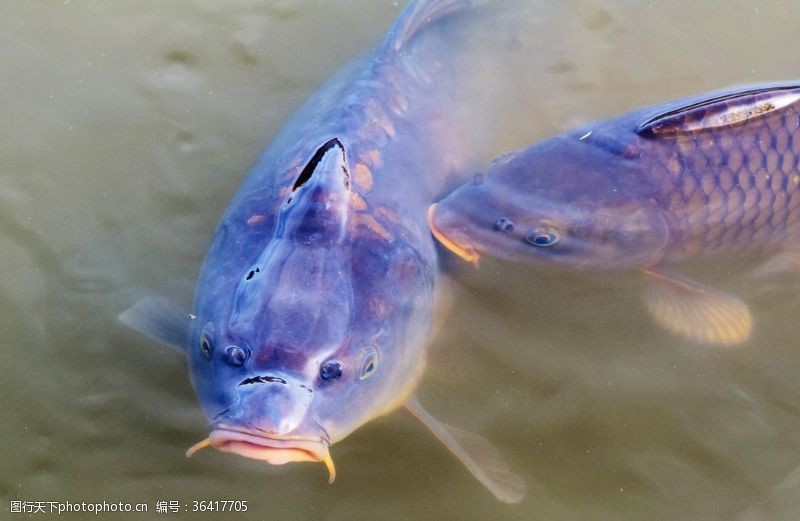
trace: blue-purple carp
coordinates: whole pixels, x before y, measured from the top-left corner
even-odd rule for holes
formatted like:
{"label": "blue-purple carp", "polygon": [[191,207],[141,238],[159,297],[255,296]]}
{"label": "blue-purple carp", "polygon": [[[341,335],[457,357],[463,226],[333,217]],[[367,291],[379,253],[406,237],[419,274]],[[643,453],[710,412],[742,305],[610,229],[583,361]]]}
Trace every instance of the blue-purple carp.
{"label": "blue-purple carp", "polygon": [[176,347],[187,356],[192,383],[212,432],[189,450],[187,456],[207,446],[274,464],[303,461],[324,462],[332,482],[336,474],[329,447],[372,419],[403,406],[431,430],[499,500],[520,502],[526,488],[487,440],[436,421],[419,403],[413,393],[424,371],[439,274],[436,244],[427,225],[427,210],[447,186],[463,182],[462,148],[455,99],[458,89],[449,67],[451,59],[436,42],[436,32],[423,29],[459,15],[471,2],[464,0],[413,0],[400,15],[379,47],[346,67],[318,90],[298,111],[268,147],[225,211],[202,265],[191,310],[183,310],[161,298],[146,298],[119,316],[123,322],[162,343]]}
{"label": "blue-purple carp", "polygon": [[521,262],[546,263],[582,268],[639,269],[647,278],[646,306],[658,325],[701,344],[738,345],[750,337],[753,323],[748,306],[738,298],[671,272],[671,264],[697,256],[781,253],[791,256],[800,234],[800,83],[781,83],[726,90],[645,108],[548,139],[496,159],[487,171],[432,206],[429,212],[430,228],[441,243],[466,260],[474,262],[483,254]]}

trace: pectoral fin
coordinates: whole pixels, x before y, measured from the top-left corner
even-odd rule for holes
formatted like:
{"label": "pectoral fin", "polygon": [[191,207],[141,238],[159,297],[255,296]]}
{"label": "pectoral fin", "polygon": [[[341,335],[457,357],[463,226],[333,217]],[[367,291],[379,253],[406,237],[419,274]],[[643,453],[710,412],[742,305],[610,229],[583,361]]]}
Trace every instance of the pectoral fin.
{"label": "pectoral fin", "polygon": [[511,472],[499,452],[485,439],[477,435],[439,422],[428,413],[419,403],[416,396],[412,396],[405,405],[407,409],[429,429],[467,468],[495,497],[504,502],[511,503],[519,503],[525,495],[525,486],[520,477]]}
{"label": "pectoral fin", "polygon": [[645,295],[646,307],[658,324],[669,331],[701,343],[729,346],[739,344],[747,340],[752,332],[752,317],[747,305],[734,296],[705,286],[685,278],[655,270],[647,270],[643,272],[647,277],[648,285]]}
{"label": "pectoral fin", "polygon": [[188,343],[190,314],[166,299],[159,297],[149,297],[142,299],[119,315],[120,321],[155,341],[184,353]]}

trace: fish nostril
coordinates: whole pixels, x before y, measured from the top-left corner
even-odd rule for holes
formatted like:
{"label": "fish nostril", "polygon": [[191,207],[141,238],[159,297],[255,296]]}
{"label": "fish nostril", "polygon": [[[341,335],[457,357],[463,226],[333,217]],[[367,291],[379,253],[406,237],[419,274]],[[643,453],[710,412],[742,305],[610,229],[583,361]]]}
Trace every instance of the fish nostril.
{"label": "fish nostril", "polygon": [[328,360],[321,365],[320,370],[320,377],[324,380],[331,380],[339,378],[342,374],[342,370],[341,363],[333,360]]}
{"label": "fish nostril", "polygon": [[506,233],[510,233],[514,231],[515,226],[512,221],[505,217],[502,217],[496,221],[494,225],[494,229],[501,232]]}
{"label": "fish nostril", "polygon": [[226,348],[226,358],[229,364],[236,366],[242,366],[249,357],[249,349],[234,345],[231,345]]}

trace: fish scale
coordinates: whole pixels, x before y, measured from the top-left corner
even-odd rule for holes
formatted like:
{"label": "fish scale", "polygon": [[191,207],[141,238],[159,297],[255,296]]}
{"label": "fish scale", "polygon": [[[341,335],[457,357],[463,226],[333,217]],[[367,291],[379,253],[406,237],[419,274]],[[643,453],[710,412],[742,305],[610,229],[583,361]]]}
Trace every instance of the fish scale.
{"label": "fish scale", "polygon": [[797,233],[800,214],[798,155],[794,147],[800,152],[800,113],[796,104],[764,117],[744,121],[734,128],[712,129],[674,136],[675,144],[641,137],[639,146],[643,149],[652,148],[661,175],[665,181],[658,196],[677,222],[688,223],[682,229],[684,236],[675,245],[669,255],[670,259],[681,259],[701,252],[709,254],[724,251],[753,251],[781,245],[788,237]]}

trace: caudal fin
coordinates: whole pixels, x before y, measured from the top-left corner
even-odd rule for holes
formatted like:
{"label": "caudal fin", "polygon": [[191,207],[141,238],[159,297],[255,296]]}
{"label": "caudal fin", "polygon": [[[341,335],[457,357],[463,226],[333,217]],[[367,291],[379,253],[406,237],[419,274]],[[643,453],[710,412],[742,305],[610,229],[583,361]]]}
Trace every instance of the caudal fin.
{"label": "caudal fin", "polygon": [[403,11],[390,30],[382,48],[382,54],[395,54],[404,47],[424,28],[456,12],[464,10],[473,6],[477,0],[413,0]]}

